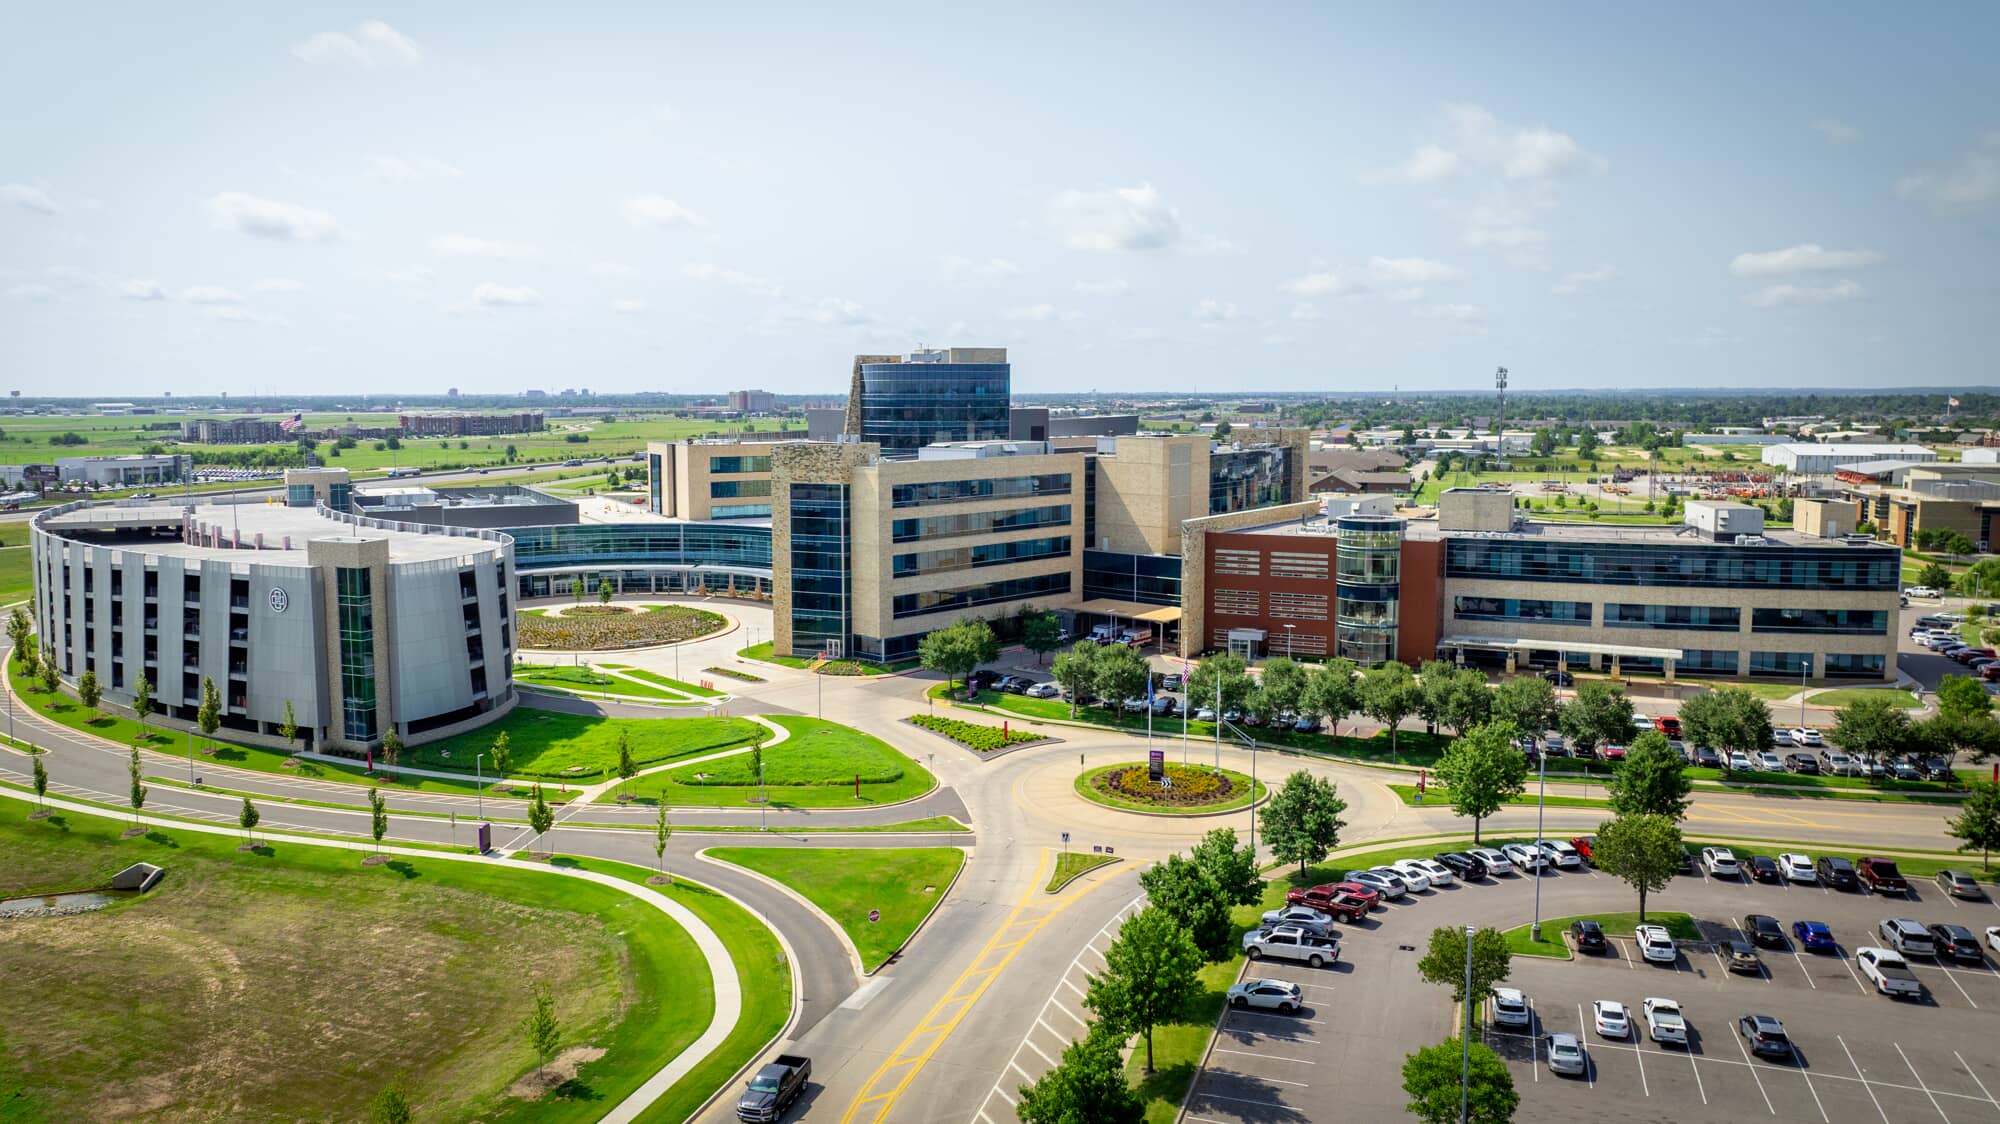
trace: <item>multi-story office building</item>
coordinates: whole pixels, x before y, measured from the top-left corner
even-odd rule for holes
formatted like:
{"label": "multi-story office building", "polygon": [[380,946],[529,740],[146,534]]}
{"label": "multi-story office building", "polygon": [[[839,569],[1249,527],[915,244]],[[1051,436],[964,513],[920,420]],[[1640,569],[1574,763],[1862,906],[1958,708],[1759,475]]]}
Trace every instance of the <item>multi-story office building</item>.
{"label": "multi-story office building", "polygon": [[768,414],[776,411],[776,398],[771,392],[760,390],[740,390],[730,392],[728,399],[729,408],[740,413],[749,414]]}
{"label": "multi-story office building", "polygon": [[393,728],[408,744],[420,743],[481,725],[512,707],[512,541],[494,532],[408,533],[319,509],[246,502],[242,504],[69,505],[38,514],[30,524],[37,620],[67,679],[94,671],[109,703],[130,706],[140,676],[150,682],[156,706],[167,719],[193,721],[207,680],[215,682],[223,702],[222,725],[238,737],[278,745],[288,703],[304,743],[357,756]]}
{"label": "multi-story office building", "polygon": [[289,439],[279,427],[279,418],[241,417],[233,419],[203,418],[186,420],[181,423],[181,440],[205,444],[252,444],[275,443]]}
{"label": "multi-story office building", "polygon": [[747,442],[723,439],[649,443],[646,454],[650,478],[648,507],[654,514],[693,520],[767,518],[772,514],[771,481],[772,451],[782,446],[772,442]]}
{"label": "multi-story office building", "polygon": [[892,355],[855,356],[844,432],[860,441],[877,444],[885,454],[910,453],[934,443],[1006,440],[1011,436],[1010,401],[1011,370],[1005,348],[952,348],[914,351],[907,357]]}

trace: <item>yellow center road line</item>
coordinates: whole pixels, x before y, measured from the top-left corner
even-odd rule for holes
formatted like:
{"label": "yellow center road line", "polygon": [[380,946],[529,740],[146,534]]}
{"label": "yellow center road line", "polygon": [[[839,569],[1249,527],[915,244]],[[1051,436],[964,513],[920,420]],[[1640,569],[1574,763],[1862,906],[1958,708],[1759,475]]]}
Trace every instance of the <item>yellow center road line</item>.
{"label": "yellow center road line", "polygon": [[[1055,917],[1109,879],[1096,881],[1055,902],[1042,900],[1050,851],[1044,849],[1033,881],[1002,924],[941,998],[918,1020],[919,1028],[910,1032],[862,1086],[842,1116],[841,1124],[882,1121],[892,1111],[898,1099],[1019,951]],[[1017,928],[1026,928],[1025,935],[1003,943],[1002,938]],[[982,966],[990,954],[1001,953],[996,962]],[[892,1075],[896,1079],[885,1088],[881,1087]],[[947,1008],[956,1008],[946,1017]]]}

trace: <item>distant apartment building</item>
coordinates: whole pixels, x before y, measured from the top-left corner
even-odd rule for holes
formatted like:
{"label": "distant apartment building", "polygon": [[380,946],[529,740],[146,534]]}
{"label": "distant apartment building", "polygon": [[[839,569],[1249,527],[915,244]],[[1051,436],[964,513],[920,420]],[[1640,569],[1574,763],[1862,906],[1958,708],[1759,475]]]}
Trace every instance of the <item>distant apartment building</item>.
{"label": "distant apartment building", "polygon": [[546,427],[543,411],[518,411],[502,414],[448,413],[399,415],[399,425],[403,435],[414,437],[453,437],[494,436],[544,431]]}
{"label": "distant apartment building", "polygon": [[181,440],[195,443],[212,445],[267,444],[288,440],[287,435],[279,428],[280,418],[241,417],[232,419],[206,418],[184,420],[181,424]]}
{"label": "distant apartment building", "polygon": [[749,414],[774,413],[777,408],[775,394],[761,390],[739,390],[730,392],[728,399],[729,408],[740,413]]}

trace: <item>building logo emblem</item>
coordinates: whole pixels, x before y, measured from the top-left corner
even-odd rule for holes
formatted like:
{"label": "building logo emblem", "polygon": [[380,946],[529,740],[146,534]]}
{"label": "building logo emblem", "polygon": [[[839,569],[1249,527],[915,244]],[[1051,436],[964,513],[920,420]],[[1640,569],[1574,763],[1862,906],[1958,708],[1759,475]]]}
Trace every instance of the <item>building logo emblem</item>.
{"label": "building logo emblem", "polygon": [[286,590],[280,587],[273,587],[269,592],[269,603],[271,610],[275,613],[282,613],[287,610],[289,603],[289,598]]}

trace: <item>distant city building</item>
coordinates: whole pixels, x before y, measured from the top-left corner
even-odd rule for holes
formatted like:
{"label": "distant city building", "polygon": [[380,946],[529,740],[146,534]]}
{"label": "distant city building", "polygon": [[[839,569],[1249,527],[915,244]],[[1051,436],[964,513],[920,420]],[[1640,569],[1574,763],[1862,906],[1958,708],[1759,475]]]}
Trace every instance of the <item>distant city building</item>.
{"label": "distant city building", "polygon": [[447,437],[490,436],[544,431],[546,427],[545,417],[542,411],[521,411],[505,414],[448,413],[436,414],[399,414],[399,425],[404,436],[423,437]]}
{"label": "distant city building", "polygon": [[58,458],[55,465],[57,478],[63,482],[82,482],[100,486],[131,487],[179,482],[189,478],[192,472],[192,456],[188,454],[129,454],[119,455]]}
{"label": "distant city building", "polygon": [[730,408],[740,413],[750,414],[769,413],[775,412],[777,408],[775,396],[770,392],[759,390],[739,390],[730,392],[728,402]]}
{"label": "distant city building", "polygon": [[290,440],[279,427],[282,418],[240,417],[231,419],[205,418],[186,420],[181,423],[181,440],[212,445],[267,444]]}
{"label": "distant city building", "polygon": [[1922,463],[1934,462],[1939,458],[1935,452],[1920,445],[1908,444],[1870,444],[1850,443],[1830,444],[1808,443],[1788,443],[1764,447],[1761,455],[1762,463],[1775,466],[1786,472],[1809,475],[1832,474],[1842,465],[1871,460],[1901,460]]}
{"label": "distant city building", "polygon": [[449,398],[456,398],[460,396],[459,388],[455,387],[452,387],[447,390],[446,396]]}
{"label": "distant city building", "polygon": [[524,391],[524,397],[530,399],[543,399],[548,397],[547,391],[539,389],[529,389]]}
{"label": "distant city building", "polygon": [[535,526],[576,525],[579,521],[578,503],[522,486],[431,487],[382,485],[365,487],[352,492],[353,514],[369,516],[399,525],[507,529]]}

